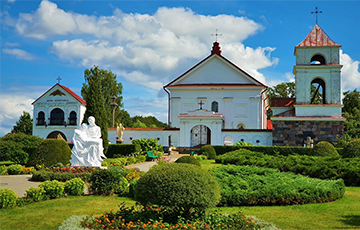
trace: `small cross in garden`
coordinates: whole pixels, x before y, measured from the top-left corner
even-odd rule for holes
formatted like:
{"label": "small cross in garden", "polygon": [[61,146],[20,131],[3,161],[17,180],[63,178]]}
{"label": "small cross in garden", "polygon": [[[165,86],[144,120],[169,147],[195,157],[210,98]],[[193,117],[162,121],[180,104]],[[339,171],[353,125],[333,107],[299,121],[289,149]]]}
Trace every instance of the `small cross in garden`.
{"label": "small cross in garden", "polygon": [[202,110],[202,105],[206,103],[201,102],[203,101],[202,100],[198,103],[200,106],[200,110]]}
{"label": "small cross in garden", "polygon": [[215,32],[215,34],[211,34],[211,36],[215,36],[216,40],[214,41],[217,42],[217,40],[218,36],[222,36],[223,35],[218,33],[218,29],[216,29]]}
{"label": "small cross in garden", "polygon": [[316,24],[318,24],[318,14],[321,13],[322,13],[322,11],[318,11],[318,6],[317,8],[316,6],[315,11],[311,12],[311,14],[316,14]]}
{"label": "small cross in garden", "polygon": [[60,84],[60,82],[62,79],[60,76],[56,79],[58,80],[58,84]]}

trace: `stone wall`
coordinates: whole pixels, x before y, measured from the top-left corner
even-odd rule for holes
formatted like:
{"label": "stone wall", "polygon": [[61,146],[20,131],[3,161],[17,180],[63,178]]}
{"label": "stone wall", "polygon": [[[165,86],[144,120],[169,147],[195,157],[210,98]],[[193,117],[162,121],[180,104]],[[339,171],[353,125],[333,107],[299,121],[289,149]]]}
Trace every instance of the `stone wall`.
{"label": "stone wall", "polygon": [[272,120],[273,128],[273,132],[272,130],[273,138],[273,146],[304,146],[304,142],[309,135],[314,141],[314,145],[321,141],[326,141],[331,143],[337,141],[336,137],[342,137],[344,130],[344,125],[343,121],[286,121]]}

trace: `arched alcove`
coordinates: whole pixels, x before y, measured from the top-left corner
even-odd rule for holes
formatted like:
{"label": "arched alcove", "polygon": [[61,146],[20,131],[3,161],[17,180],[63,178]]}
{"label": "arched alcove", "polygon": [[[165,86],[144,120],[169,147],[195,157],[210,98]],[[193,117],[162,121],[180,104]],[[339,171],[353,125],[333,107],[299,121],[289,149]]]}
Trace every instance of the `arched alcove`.
{"label": "arched alcove", "polygon": [[325,82],[323,79],[319,78],[316,78],[312,80],[311,85],[311,104],[326,104],[326,101]]}
{"label": "arched alcove", "polygon": [[191,147],[204,145],[211,144],[211,131],[207,126],[203,125],[195,125],[191,130]]}
{"label": "arched alcove", "polygon": [[37,121],[37,125],[45,125],[45,113],[42,111],[41,110],[38,114]]}
{"label": "arched alcove", "polygon": [[211,110],[215,112],[218,112],[218,102],[217,101],[213,101],[212,103]]}
{"label": "arched alcove", "polygon": [[69,121],[69,125],[76,125],[77,123],[77,115],[75,111],[72,111],[70,114]]}
{"label": "arched alcove", "polygon": [[311,59],[310,64],[313,65],[324,65],[326,64],[326,60],[324,56],[320,54],[315,54]]}
{"label": "arched alcove", "polygon": [[59,108],[56,108],[52,110],[50,114],[50,125],[64,125],[64,114],[63,110]]}
{"label": "arched alcove", "polygon": [[59,139],[59,134],[60,134],[62,138],[66,141],[67,141],[67,139],[64,133],[63,133],[59,131],[54,131],[50,133],[47,137],[47,139],[52,139],[50,138],[55,139]]}

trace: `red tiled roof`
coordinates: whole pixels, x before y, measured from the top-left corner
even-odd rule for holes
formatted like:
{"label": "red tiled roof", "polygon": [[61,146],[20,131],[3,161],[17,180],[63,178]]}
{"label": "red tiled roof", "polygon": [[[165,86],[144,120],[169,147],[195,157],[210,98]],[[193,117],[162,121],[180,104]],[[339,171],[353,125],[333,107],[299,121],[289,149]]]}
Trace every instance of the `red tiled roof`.
{"label": "red tiled roof", "polygon": [[302,42],[297,45],[296,47],[304,47],[323,46],[341,46],[330,39],[328,35],[316,24],[314,27]]}
{"label": "red tiled roof", "polygon": [[296,98],[272,98],[271,101],[271,107],[292,107],[294,106],[296,102]]}
{"label": "red tiled roof", "polygon": [[264,87],[263,85],[247,84],[214,84],[208,83],[210,84],[187,84],[171,85],[166,87]]}
{"label": "red tiled roof", "polygon": [[61,85],[58,83],[52,87],[43,94],[32,103],[33,104],[39,100],[41,98],[47,93],[51,90],[56,86],[58,85],[62,88],[77,100],[82,104],[86,105],[86,101],[83,99],[69,88]]}
{"label": "red tiled roof", "polygon": [[295,116],[295,108],[291,108],[293,109],[284,112],[272,117],[273,118],[288,118],[305,119],[345,119],[341,116]]}

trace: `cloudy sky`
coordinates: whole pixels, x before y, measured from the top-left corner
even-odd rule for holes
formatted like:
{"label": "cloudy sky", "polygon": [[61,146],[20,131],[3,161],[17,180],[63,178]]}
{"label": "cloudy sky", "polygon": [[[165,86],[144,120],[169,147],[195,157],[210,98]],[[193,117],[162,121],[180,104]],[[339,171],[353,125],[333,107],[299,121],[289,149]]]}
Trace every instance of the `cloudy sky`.
{"label": "cloudy sky", "polygon": [[211,36],[217,28],[221,35],[217,38],[225,57],[260,81],[269,86],[293,80],[292,70],[295,63],[294,47],[301,42],[315,25],[315,14],[310,14],[317,7],[322,11],[317,22],[333,41],[341,44],[342,84],[343,91],[360,89],[360,75],[359,71],[360,51],[359,45],[360,37],[358,9],[360,9],[360,1],[206,1],[121,1],[101,1],[89,0],[69,1],[1,0],[0,18],[1,26],[0,42],[1,46],[0,119],[0,137],[9,132],[23,111],[32,112],[32,102],[43,93],[57,83],[57,77],[62,77],[61,84],[67,86],[80,95],[80,90],[84,81],[84,70],[96,65],[103,69],[110,70],[117,75],[117,80],[123,84],[124,108],[132,115],[152,115],[165,122],[167,118],[167,97],[161,87],[183,73],[210,54],[215,37]]}

